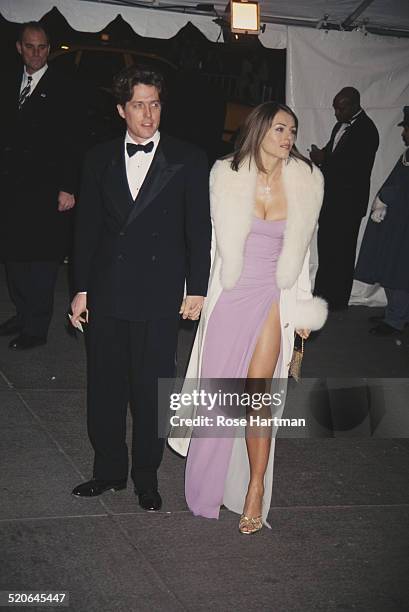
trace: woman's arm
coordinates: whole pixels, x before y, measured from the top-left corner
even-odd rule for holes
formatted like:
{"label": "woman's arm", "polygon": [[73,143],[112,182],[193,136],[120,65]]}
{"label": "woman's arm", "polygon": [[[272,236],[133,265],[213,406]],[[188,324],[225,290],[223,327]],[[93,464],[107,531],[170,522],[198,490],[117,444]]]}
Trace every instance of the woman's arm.
{"label": "woman's arm", "polygon": [[311,284],[309,271],[310,249],[308,248],[303,264],[301,272],[297,280],[296,303],[296,309],[294,321],[294,326],[297,330],[305,331],[318,330],[323,326],[327,318],[328,310],[327,304],[325,300],[319,297],[312,297]]}

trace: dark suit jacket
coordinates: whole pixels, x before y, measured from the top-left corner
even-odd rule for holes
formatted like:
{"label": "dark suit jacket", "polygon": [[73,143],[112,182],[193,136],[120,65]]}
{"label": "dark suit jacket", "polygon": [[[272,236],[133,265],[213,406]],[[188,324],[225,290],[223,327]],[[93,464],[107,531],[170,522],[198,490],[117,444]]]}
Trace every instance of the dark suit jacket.
{"label": "dark suit jacket", "polygon": [[325,148],[325,158],[321,167],[325,180],[325,193],[322,214],[327,214],[331,209],[335,214],[337,209],[345,214],[345,210],[360,216],[364,216],[367,210],[370,187],[370,177],[377,149],[379,145],[379,137],[377,129],[372,120],[362,111],[355,121],[344,133],[333,152],[332,148],[335,136],[341,126],[340,122],[336,124],[332,131],[331,137]]}
{"label": "dark suit jacket", "polygon": [[130,194],[126,174],[123,138],[100,145],[89,152],[84,168],[80,200],[77,212],[74,263],[76,291],[88,291],[88,307],[124,320],[145,320],[172,316],[178,313],[186,279],[187,293],[191,295],[206,295],[210,264],[211,227],[209,209],[208,166],[205,154],[194,146],[162,134],[147,176],[135,201]]}
{"label": "dark suit jacket", "polygon": [[0,118],[0,191],[1,196],[0,215],[0,255],[7,260],[53,260],[67,254],[70,244],[71,212],[59,213],[57,199],[59,190],[74,193],[78,190],[80,159],[79,122],[78,101],[73,82],[62,76],[49,66],[33,92],[19,112],[18,105],[22,72],[5,80],[2,89],[2,112]]}

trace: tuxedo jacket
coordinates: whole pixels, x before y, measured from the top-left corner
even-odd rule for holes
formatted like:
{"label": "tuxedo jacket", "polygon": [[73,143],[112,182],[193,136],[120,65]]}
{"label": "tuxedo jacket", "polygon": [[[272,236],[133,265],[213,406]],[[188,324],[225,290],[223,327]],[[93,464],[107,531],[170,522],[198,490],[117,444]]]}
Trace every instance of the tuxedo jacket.
{"label": "tuxedo jacket", "polygon": [[360,216],[364,216],[367,210],[370,187],[370,179],[375,157],[379,144],[379,135],[376,126],[363,110],[352,125],[346,129],[334,150],[332,151],[334,139],[342,124],[338,123],[334,126],[330,139],[325,148],[325,157],[321,167],[325,181],[325,194],[322,214],[326,213],[329,209],[343,211],[347,210]]}
{"label": "tuxedo jacket", "polygon": [[18,110],[22,71],[10,77],[5,76],[2,91],[2,112],[0,118],[0,192],[1,196],[0,219],[0,254],[7,260],[38,260],[57,259],[68,252],[71,240],[71,212],[58,213],[58,194],[60,190],[75,194],[79,187],[79,174],[81,151],[81,125],[77,92],[74,81],[62,76],[50,65],[32,93],[26,100],[22,108]]}
{"label": "tuxedo jacket", "polygon": [[147,175],[135,201],[130,192],[126,175],[124,141],[123,137],[98,146],[88,153],[84,167],[80,199],[77,211],[74,256],[74,271],[76,291],[88,291],[87,303],[91,313],[94,308],[106,315],[132,321],[154,319],[178,315],[186,281],[186,294],[206,296],[210,264],[211,228],[209,208],[208,166],[205,154],[195,146],[162,134]]}

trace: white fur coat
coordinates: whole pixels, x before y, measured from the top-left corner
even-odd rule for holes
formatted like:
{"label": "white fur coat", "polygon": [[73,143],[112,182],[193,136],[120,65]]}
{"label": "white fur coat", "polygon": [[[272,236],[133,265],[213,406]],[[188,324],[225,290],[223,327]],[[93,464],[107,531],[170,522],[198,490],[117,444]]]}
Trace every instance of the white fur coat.
{"label": "white fur coat", "polygon": [[[315,165],[312,171],[305,162],[290,158],[287,164],[283,163],[282,173],[287,204],[287,219],[282,250],[277,267],[277,283],[280,289],[281,353],[274,376],[282,379],[287,378],[289,365],[293,350],[295,329],[318,330],[324,325],[327,315],[327,303],[319,297],[312,297],[309,270],[309,247],[315,231],[323,197],[323,176]],[[222,291],[234,287],[241,275],[245,243],[251,228],[254,213],[257,173],[255,165],[243,164],[237,173],[230,168],[230,160],[218,160],[213,167],[210,178],[211,215],[213,224],[212,263],[208,292],[186,374],[187,383],[190,379],[198,380],[200,376],[203,348],[209,318]],[[172,432],[168,442],[179,454],[186,455],[189,443],[191,431],[186,430],[186,437],[181,437],[180,428],[173,439]]]}
{"label": "white fur coat", "polygon": [[[216,162],[212,170],[210,184],[212,217],[216,236],[217,249],[222,260],[221,267],[221,283],[224,289],[233,288],[241,275],[245,242],[250,230],[254,213],[257,170],[254,164],[249,168],[247,163],[236,172],[230,169],[230,160],[222,160]],[[277,284],[280,289],[290,289],[296,282],[301,272],[318,219],[323,197],[323,178],[321,172],[315,166],[312,172],[304,162],[291,158],[287,164],[283,164],[283,179],[288,209],[283,248],[277,265]],[[326,320],[326,305],[320,298],[313,298],[311,304],[304,303],[300,304],[300,310],[297,314],[297,326],[312,329],[320,329]]]}

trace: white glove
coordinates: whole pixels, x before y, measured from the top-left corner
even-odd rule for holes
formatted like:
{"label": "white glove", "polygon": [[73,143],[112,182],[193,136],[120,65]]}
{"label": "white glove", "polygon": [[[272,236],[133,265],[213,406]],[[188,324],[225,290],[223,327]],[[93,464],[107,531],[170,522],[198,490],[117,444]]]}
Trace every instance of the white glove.
{"label": "white glove", "polygon": [[383,203],[378,196],[374,199],[374,201],[372,207],[372,209],[371,220],[377,223],[379,223],[383,221],[386,216],[387,210],[387,205]]}

